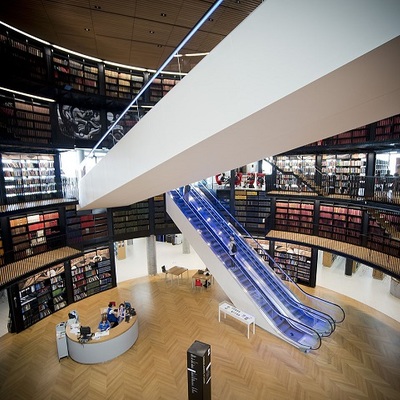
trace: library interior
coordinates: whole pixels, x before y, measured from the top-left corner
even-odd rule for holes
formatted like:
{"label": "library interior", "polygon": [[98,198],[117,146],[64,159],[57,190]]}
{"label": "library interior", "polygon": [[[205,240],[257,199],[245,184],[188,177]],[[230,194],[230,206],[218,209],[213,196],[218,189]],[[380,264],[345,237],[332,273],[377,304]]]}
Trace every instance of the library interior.
{"label": "library interior", "polygon": [[[283,13],[278,1],[177,1],[175,5],[158,0],[153,3],[137,1],[121,15],[121,4],[83,1],[80,9],[73,1],[63,5],[21,3],[0,6],[0,57],[0,242],[0,345],[5,349],[0,356],[0,398],[13,391],[17,398],[41,398],[46,379],[38,373],[43,370],[55,381],[47,386],[48,398],[70,399],[61,389],[71,388],[76,397],[91,398],[103,391],[107,397],[134,398],[218,399],[273,398],[397,398],[400,394],[400,190],[400,99],[395,95],[387,110],[379,108],[376,120],[355,107],[350,121],[363,122],[331,133],[333,115],[317,115],[319,129],[326,122],[327,130],[304,137],[298,133],[294,147],[282,137],[266,149],[263,142],[273,128],[257,126],[259,140],[247,145],[247,130],[256,125],[243,123],[261,111],[245,109],[239,118],[221,106],[217,123],[211,110],[210,123],[232,132],[243,126],[240,143],[225,144],[224,136],[189,138],[183,149],[178,143],[183,131],[189,137],[191,127],[185,125],[171,141],[177,150],[155,144],[167,133],[141,135],[148,127],[168,128],[193,114],[177,112],[166,121],[159,117],[170,101],[191,103],[185,95],[196,85],[219,57],[230,59],[224,43],[238,41],[238,32],[246,37],[247,31],[262,29],[262,16]],[[357,59],[362,65],[364,54],[390,42],[393,57],[400,59],[399,30],[380,27],[391,12],[374,7],[356,16],[354,4],[346,17],[360,22],[375,14],[380,41],[368,43]],[[132,140],[144,144],[140,163],[134,158],[111,164],[109,160],[128,157]],[[231,68],[239,92],[252,71]],[[313,15],[303,15],[291,0],[291,23],[308,21]],[[90,19],[92,25],[80,33],[67,31],[78,25],[77,16]],[[44,29],[44,10],[53,24],[64,16],[66,26]],[[17,5],[33,13],[32,22],[24,21],[14,13]],[[102,22],[117,33],[135,22],[126,38],[102,30]],[[102,375],[117,382],[119,370],[123,384],[98,384]],[[399,94],[400,82],[397,73],[388,91]],[[20,369],[32,389],[21,387],[17,376]],[[300,1],[306,9],[322,12],[308,0]],[[299,130],[314,127],[299,116]],[[348,125],[350,110],[336,112]],[[209,89],[211,105],[222,93]],[[172,159],[185,160],[185,164],[169,164],[163,153]],[[209,157],[203,153],[206,140],[213,147]],[[172,51],[187,37],[189,41],[178,53]],[[198,153],[187,165],[185,151]],[[345,2],[340,0],[331,11],[342,11]],[[196,20],[203,24],[190,38]],[[400,7],[393,6],[393,18],[400,15]],[[202,158],[205,169],[192,167]],[[246,154],[260,154],[266,155],[250,160]],[[199,95],[192,108],[206,99]],[[288,120],[300,113],[287,111]],[[234,128],[223,125],[232,117]],[[196,370],[197,363],[205,363],[204,370]],[[154,154],[147,154],[148,145],[154,146]],[[131,165],[128,171],[120,171],[121,165]],[[310,387],[298,387],[303,378]],[[160,45],[160,30],[167,39]],[[206,116],[198,115],[201,128]],[[336,67],[326,76],[336,77]],[[161,65],[170,53],[169,65]],[[383,76],[386,70],[369,72]],[[270,153],[281,145],[284,151]],[[241,166],[231,163],[243,159]]]}

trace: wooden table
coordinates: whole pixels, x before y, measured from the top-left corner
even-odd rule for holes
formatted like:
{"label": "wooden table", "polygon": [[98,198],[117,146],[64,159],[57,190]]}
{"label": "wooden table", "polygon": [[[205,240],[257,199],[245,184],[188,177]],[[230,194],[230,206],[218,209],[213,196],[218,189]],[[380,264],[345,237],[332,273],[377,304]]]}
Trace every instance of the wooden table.
{"label": "wooden table", "polygon": [[176,276],[178,280],[178,286],[179,284],[179,280],[182,279],[182,275],[186,272],[188,278],[188,269],[183,267],[174,266],[165,271],[165,279],[167,279],[168,274],[171,274],[172,276]]}
{"label": "wooden table", "polygon": [[247,338],[249,338],[250,325],[253,324],[253,334],[255,334],[255,317],[240,310],[233,306],[233,305],[226,302],[223,302],[219,304],[219,323],[221,319],[221,312],[225,314],[224,315],[225,319],[227,314],[247,325]]}
{"label": "wooden table", "polygon": [[202,284],[209,281],[212,283],[214,282],[213,277],[209,272],[207,276],[206,272],[201,274],[197,272],[192,276],[192,289],[193,287],[194,289],[196,280],[200,280],[202,283]]}

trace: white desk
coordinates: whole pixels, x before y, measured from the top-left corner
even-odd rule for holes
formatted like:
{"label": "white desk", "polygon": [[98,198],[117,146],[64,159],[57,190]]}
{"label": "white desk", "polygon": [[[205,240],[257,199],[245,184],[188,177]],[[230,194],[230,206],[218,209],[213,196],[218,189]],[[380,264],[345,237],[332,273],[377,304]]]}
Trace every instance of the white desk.
{"label": "white desk", "polygon": [[249,338],[250,325],[253,324],[253,334],[255,334],[255,317],[240,310],[233,306],[233,305],[226,302],[223,302],[219,304],[219,323],[221,320],[221,311],[224,315],[225,319],[227,314],[247,325],[247,337]]}
{"label": "white desk", "polygon": [[99,335],[99,337],[84,344],[79,343],[78,337],[74,332],[75,330],[68,326],[66,330],[68,349],[70,358],[79,363],[86,364],[93,364],[106,362],[119,356],[131,348],[138,338],[138,320],[136,315],[130,319],[130,322],[122,322],[116,327],[111,329],[107,335]]}

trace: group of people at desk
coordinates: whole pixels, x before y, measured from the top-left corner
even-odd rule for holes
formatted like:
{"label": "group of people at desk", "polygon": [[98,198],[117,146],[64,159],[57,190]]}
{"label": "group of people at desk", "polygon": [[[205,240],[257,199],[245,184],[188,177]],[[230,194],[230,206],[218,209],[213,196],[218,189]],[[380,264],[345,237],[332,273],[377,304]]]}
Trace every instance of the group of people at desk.
{"label": "group of people at desk", "polygon": [[126,302],[120,304],[118,308],[115,308],[115,303],[110,302],[106,312],[102,314],[101,320],[98,326],[98,330],[101,332],[105,332],[112,328],[116,327],[120,323],[124,321],[129,322],[131,316],[136,314],[134,307],[133,309],[130,304]]}

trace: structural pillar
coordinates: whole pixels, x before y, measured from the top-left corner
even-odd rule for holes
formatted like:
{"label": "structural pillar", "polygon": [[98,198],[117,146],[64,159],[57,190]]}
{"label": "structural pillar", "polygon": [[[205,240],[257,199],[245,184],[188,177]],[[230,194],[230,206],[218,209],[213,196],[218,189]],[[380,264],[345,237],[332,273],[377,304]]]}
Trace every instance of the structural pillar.
{"label": "structural pillar", "polygon": [[157,273],[157,267],[156,246],[156,239],[155,235],[150,235],[150,236],[146,238],[147,244],[147,257],[148,271],[148,275],[156,275]]}
{"label": "structural pillar", "polygon": [[185,254],[190,254],[190,244],[186,237],[183,234],[182,239],[182,253]]}

